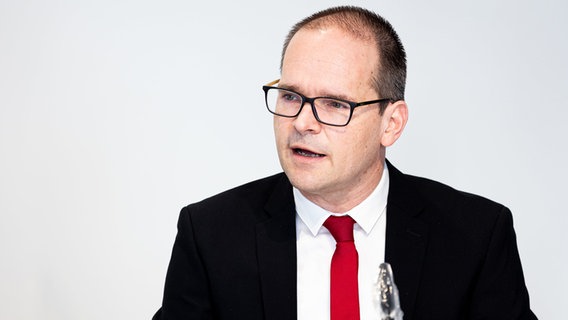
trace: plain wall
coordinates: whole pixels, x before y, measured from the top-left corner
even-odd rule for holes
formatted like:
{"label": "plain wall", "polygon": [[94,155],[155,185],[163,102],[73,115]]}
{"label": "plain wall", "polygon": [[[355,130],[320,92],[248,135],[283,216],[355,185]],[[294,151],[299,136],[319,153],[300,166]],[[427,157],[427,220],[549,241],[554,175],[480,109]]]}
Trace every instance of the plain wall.
{"label": "plain wall", "polygon": [[[178,212],[183,206],[245,182],[281,171],[273,142],[272,119],[263,104],[262,85],[279,77],[280,50],[284,36],[293,23],[317,10],[344,3],[333,1],[224,1],[58,1],[0,0],[0,319],[149,319],[160,305],[165,275],[175,234]],[[406,93],[411,115],[404,135],[387,153],[388,158],[403,172],[425,176],[500,202],[512,209],[532,307],[541,319],[561,319],[567,297],[567,210],[561,205],[566,194],[568,70],[567,18],[568,4],[563,1],[500,1],[484,0],[468,3],[447,0],[409,1],[350,1],[384,15],[395,26],[407,49],[409,74]]]}

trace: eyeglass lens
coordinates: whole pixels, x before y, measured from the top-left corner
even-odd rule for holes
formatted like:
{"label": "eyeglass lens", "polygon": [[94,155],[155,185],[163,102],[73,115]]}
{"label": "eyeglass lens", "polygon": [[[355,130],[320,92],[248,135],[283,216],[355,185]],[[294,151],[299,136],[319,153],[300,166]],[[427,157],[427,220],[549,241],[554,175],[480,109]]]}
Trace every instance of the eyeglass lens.
{"label": "eyeglass lens", "polygon": [[[267,91],[266,98],[267,108],[274,114],[286,117],[294,117],[298,115],[302,106],[305,102],[301,95],[285,89],[275,88],[271,88]],[[330,98],[317,98],[312,101],[315,108],[316,118],[321,122],[334,125],[345,125],[349,120],[351,112],[351,107],[348,102]]]}

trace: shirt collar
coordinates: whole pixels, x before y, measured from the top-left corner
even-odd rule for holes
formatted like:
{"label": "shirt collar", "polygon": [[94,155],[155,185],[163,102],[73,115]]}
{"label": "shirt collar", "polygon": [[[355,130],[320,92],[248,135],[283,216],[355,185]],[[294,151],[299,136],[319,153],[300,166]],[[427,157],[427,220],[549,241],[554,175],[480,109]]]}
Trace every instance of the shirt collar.
{"label": "shirt collar", "polygon": [[298,215],[314,236],[316,236],[326,219],[331,215],[350,215],[363,230],[367,234],[371,232],[376,223],[385,210],[387,202],[389,185],[389,178],[388,169],[385,163],[380,182],[369,196],[359,204],[347,212],[340,214],[330,212],[320,207],[306,198],[297,188],[293,187],[293,193],[296,207],[296,211]]}

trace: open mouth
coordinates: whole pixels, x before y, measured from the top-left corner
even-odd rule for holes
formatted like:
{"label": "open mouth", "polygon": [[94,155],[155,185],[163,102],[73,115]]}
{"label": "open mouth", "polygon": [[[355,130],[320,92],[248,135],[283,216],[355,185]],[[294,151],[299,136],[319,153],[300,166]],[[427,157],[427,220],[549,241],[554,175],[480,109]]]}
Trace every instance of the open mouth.
{"label": "open mouth", "polygon": [[312,152],[306,149],[294,148],[293,151],[295,154],[306,157],[310,157],[315,158],[320,157],[324,157],[325,155]]}

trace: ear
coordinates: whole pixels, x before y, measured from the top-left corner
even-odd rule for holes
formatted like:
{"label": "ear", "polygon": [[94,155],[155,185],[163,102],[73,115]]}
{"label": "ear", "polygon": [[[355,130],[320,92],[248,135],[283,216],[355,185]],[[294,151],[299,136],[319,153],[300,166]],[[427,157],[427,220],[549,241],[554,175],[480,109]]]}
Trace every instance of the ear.
{"label": "ear", "polygon": [[395,143],[401,135],[408,120],[408,110],[406,102],[402,100],[400,100],[391,104],[386,108],[382,118],[384,130],[383,135],[381,139],[381,143],[384,147],[388,147]]}

